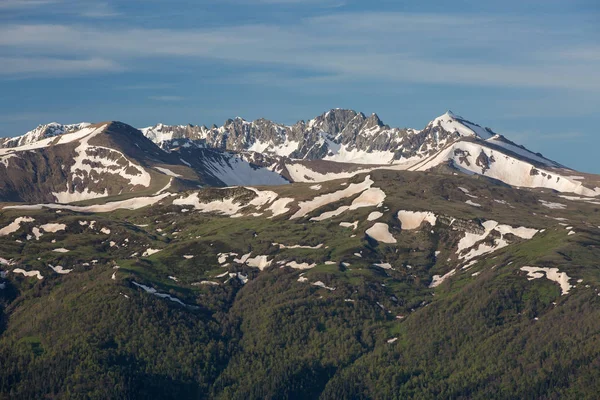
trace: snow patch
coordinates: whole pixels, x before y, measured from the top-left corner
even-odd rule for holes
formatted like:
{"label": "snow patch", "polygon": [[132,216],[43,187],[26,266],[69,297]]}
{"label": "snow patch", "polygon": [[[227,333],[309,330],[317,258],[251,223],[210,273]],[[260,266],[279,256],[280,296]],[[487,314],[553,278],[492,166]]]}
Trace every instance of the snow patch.
{"label": "snow patch", "polygon": [[26,271],[20,268],[16,268],[18,269],[14,269],[13,272],[14,273],[22,274],[27,277],[33,277],[33,276],[37,277],[38,280],[42,280],[43,278],[39,270]]}
{"label": "snow patch", "polygon": [[18,217],[12,222],[8,225],[0,229],[0,236],[5,236],[15,232],[18,231],[22,223],[27,222],[31,222],[35,221],[35,219],[30,217]]}
{"label": "snow patch", "polygon": [[454,269],[442,276],[438,275],[434,275],[432,278],[432,282],[430,283],[429,288],[433,288],[437,287],[441,284],[447,279],[452,276],[456,273],[456,269]]}
{"label": "snow patch", "polygon": [[528,273],[528,280],[532,280],[542,278],[545,273],[546,278],[559,284],[561,288],[562,295],[567,295],[572,287],[569,283],[570,277],[564,272],[559,272],[559,268],[549,268],[535,267],[525,266],[520,269]]}
{"label": "snow patch", "polygon": [[362,183],[355,184],[351,184],[344,189],[331,193],[324,194],[316,197],[308,201],[299,202],[298,206],[300,209],[289,219],[294,219],[303,217],[318,208],[357,194],[369,189],[374,182],[371,180],[370,176],[366,176]]}
{"label": "snow patch", "polygon": [[379,242],[385,243],[392,244],[397,242],[395,238],[391,234],[389,231],[389,226],[384,223],[376,223],[365,232],[365,233],[373,239]]}
{"label": "snow patch", "polygon": [[401,223],[402,230],[413,230],[419,228],[423,222],[428,222],[431,226],[435,226],[437,219],[436,215],[431,212],[425,212],[411,211],[401,210],[397,212],[397,217]]}

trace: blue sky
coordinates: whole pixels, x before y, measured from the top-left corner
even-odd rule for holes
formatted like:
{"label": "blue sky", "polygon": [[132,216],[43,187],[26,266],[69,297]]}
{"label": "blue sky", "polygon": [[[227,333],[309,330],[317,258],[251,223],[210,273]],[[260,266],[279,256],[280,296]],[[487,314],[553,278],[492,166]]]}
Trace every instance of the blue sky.
{"label": "blue sky", "polygon": [[225,119],[237,116],[252,119],[263,117],[286,123],[309,119],[331,108],[341,107],[376,113],[391,126],[423,128],[427,122],[449,109],[570,167],[600,174],[600,9],[597,0],[412,1],[294,0],[213,0],[145,1],[0,0],[0,136],[19,135],[41,123],[120,120],[141,128],[156,123],[221,125]]}

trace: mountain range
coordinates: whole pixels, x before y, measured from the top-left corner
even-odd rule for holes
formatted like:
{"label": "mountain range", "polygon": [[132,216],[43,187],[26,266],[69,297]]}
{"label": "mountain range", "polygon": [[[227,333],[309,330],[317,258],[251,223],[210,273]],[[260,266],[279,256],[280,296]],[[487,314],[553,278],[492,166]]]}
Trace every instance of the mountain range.
{"label": "mountain range", "polygon": [[517,187],[542,188],[588,196],[600,194],[591,181],[587,186],[572,170],[512,142],[501,135],[449,112],[429,122],[422,130],[391,128],[383,123],[375,113],[369,116],[351,110],[333,109],[307,122],[301,121],[289,127],[263,119],[250,122],[238,118],[226,121],[222,127],[186,125],[170,126],[159,124],[138,130],[121,122],[87,123],[64,125],[53,123],[42,125],[18,137],[4,139],[0,145],[0,161],[4,167],[0,171],[0,199],[6,201],[55,201],[64,203],[119,195],[156,193],[170,183],[179,188],[189,188],[201,186],[258,185],[275,185],[290,182],[319,182],[350,176],[380,168],[415,171],[425,171],[446,166],[457,171],[489,177]]}
{"label": "mountain range", "polygon": [[600,388],[600,273],[600,177],[573,170],[513,142],[492,130],[447,111],[420,129],[387,127],[375,114],[368,116],[351,110],[333,109],[311,120],[289,126],[262,119],[250,122],[237,117],[220,126],[160,125],[138,129],[121,122],[48,124],[0,143],[0,399],[42,398],[67,399],[200,398],[220,399],[435,399],[596,398]]}

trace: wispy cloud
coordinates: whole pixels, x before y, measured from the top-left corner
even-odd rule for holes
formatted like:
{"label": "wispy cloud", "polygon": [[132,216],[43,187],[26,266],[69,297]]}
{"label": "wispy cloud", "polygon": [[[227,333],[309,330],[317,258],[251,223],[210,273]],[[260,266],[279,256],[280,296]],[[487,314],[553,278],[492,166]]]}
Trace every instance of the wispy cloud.
{"label": "wispy cloud", "polygon": [[0,28],[0,49],[12,52],[26,51],[41,55],[56,54],[66,58],[78,55],[97,57],[141,69],[145,59],[182,58],[251,65],[286,67],[315,72],[320,75],[349,80],[367,80],[484,86],[553,88],[600,91],[600,61],[592,57],[569,58],[564,54],[574,40],[588,40],[568,24],[561,28],[536,25],[528,20],[514,17],[388,13],[339,13],[322,17],[305,19],[296,23],[252,25],[190,30],[170,29],[124,28],[100,29],[82,25],[6,25]]}
{"label": "wispy cloud", "polygon": [[54,15],[76,16],[87,18],[104,18],[115,17],[121,15],[109,2],[102,1],[50,0],[0,0],[0,10],[19,12],[25,12],[29,13],[35,10],[46,13],[50,12]]}
{"label": "wispy cloud", "polygon": [[13,9],[19,9],[36,7],[50,4],[54,4],[59,2],[62,0],[2,0],[0,3],[0,9],[6,9],[4,10]]}
{"label": "wispy cloud", "polygon": [[139,83],[141,84],[126,85],[122,85],[115,88],[115,89],[124,90],[152,90],[169,89],[173,87],[173,85],[165,83]]}
{"label": "wispy cloud", "polygon": [[151,100],[167,102],[175,102],[184,100],[184,97],[172,95],[158,95],[156,96],[149,96],[148,98]]}
{"label": "wispy cloud", "polygon": [[100,2],[96,3],[88,3],[83,5],[81,11],[79,11],[79,15],[83,17],[94,18],[102,18],[115,17],[121,14],[116,9],[108,3],[104,2]]}
{"label": "wispy cloud", "polygon": [[115,61],[101,58],[72,59],[45,57],[41,57],[0,57],[0,75],[23,76],[28,76],[52,73],[52,74],[102,72],[111,72],[123,70]]}

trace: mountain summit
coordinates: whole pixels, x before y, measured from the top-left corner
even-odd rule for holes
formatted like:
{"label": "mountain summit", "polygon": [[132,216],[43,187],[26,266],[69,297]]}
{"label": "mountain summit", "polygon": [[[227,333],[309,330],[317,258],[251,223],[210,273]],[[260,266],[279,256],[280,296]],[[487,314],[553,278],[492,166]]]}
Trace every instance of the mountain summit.
{"label": "mountain summit", "polygon": [[63,125],[55,123],[40,126],[24,135],[3,140],[0,149],[0,199],[17,201],[57,201],[63,203],[118,195],[155,192],[180,187],[248,185],[277,185],[292,182],[320,182],[383,168],[399,170],[424,171],[445,167],[457,172],[486,176],[516,187],[544,188],[590,196],[600,193],[595,184],[573,179],[573,172],[561,165],[512,142],[494,132],[449,111],[431,121],[422,129],[389,127],[374,113],[369,116],[353,110],[333,109],[308,121],[300,121],[293,125],[284,125],[265,119],[247,121],[239,117],[227,120],[222,126],[176,125],[159,124],[138,130],[122,122],[109,122],[93,125],[86,123]]}

